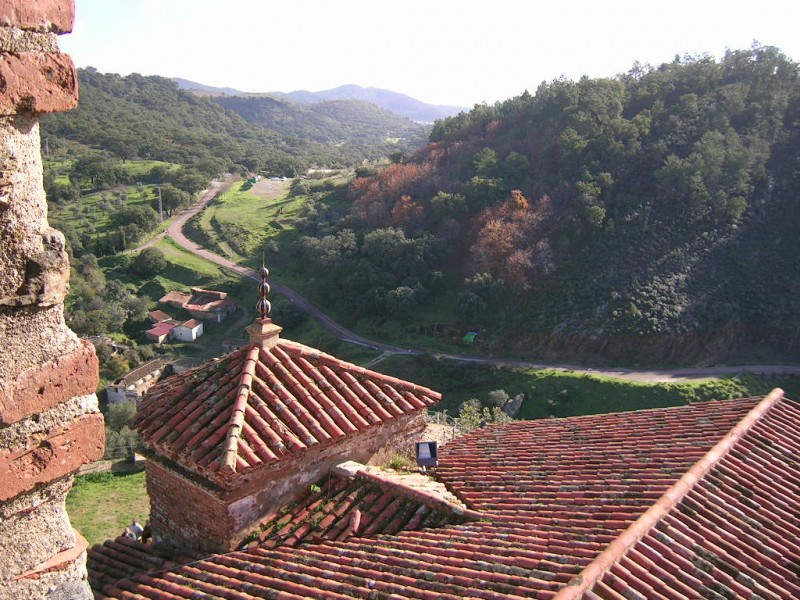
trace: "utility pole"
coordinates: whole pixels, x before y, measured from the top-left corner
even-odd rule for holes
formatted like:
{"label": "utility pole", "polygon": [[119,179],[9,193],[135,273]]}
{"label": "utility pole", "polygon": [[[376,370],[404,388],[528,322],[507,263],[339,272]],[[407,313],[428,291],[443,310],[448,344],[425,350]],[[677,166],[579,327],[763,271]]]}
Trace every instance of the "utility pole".
{"label": "utility pole", "polygon": [[159,185],[157,186],[158,196],[158,203],[159,217],[161,222],[163,222],[163,210],[162,201],[161,186]]}

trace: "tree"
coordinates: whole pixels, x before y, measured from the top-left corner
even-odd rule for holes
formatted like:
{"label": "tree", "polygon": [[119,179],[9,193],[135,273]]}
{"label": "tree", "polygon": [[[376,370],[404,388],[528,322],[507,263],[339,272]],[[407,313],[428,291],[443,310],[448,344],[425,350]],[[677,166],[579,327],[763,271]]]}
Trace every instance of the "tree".
{"label": "tree", "polygon": [[[168,216],[172,216],[173,212],[178,209],[184,208],[190,204],[191,200],[190,194],[178,188],[171,184],[165,184],[160,186],[161,202],[163,210],[167,212]],[[155,207],[157,210],[158,204],[158,190],[155,190]]]}
{"label": "tree", "polygon": [[82,187],[86,187],[97,188],[111,185],[117,181],[114,162],[106,156],[96,154],[81,157],[74,162],[70,174],[70,179],[73,184]]}
{"label": "tree", "polygon": [[473,161],[476,176],[483,178],[489,178],[496,177],[499,163],[496,151],[490,148],[485,147],[476,154]]}
{"label": "tree", "polygon": [[124,427],[131,427],[137,410],[137,406],[135,401],[128,401],[126,402],[119,402],[109,403],[109,407],[105,417],[106,427],[118,432]]}
{"label": "tree", "polygon": [[121,248],[126,248],[137,241],[145,234],[153,230],[159,224],[159,218],[157,212],[148,206],[126,206],[116,211],[110,215],[110,220],[113,226],[117,227],[120,234]]}
{"label": "tree", "polygon": [[443,221],[448,217],[458,220],[468,216],[469,212],[465,198],[461,194],[455,193],[448,193],[440,191],[431,200],[431,210],[435,219],[439,222]]}
{"label": "tree", "polygon": [[510,397],[506,391],[502,389],[494,390],[488,393],[488,398],[490,403],[494,406],[502,408],[508,401]]}
{"label": "tree", "polygon": [[164,253],[156,248],[150,247],[143,250],[138,254],[131,265],[131,270],[135,273],[143,277],[151,277],[160,273],[166,269],[167,263]]}
{"label": "tree", "polygon": [[410,321],[417,303],[416,295],[414,290],[407,286],[400,286],[388,292],[386,299],[387,308],[390,314],[400,322],[406,322]]}
{"label": "tree", "polygon": [[467,433],[474,430],[489,424],[501,424],[513,422],[514,420],[504,412],[500,406],[484,407],[478,399],[472,399],[462,403],[458,415],[455,419],[456,428],[462,433]]}

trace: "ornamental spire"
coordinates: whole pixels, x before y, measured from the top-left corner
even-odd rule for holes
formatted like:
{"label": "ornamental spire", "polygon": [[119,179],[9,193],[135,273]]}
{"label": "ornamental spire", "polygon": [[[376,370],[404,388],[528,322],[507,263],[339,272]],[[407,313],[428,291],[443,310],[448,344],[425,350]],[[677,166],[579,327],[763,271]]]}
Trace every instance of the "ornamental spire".
{"label": "ornamental spire", "polygon": [[257,314],[257,318],[262,319],[266,319],[270,318],[271,304],[268,299],[268,296],[271,288],[267,282],[267,278],[269,275],[269,271],[263,263],[263,258],[262,260],[262,266],[259,270],[259,275],[261,279],[257,289],[258,289],[259,299],[255,306]]}
{"label": "ornamental spire", "polygon": [[246,330],[249,334],[251,344],[266,349],[270,348],[277,344],[279,339],[279,334],[283,329],[272,322],[270,317],[271,309],[271,303],[268,298],[270,291],[270,285],[266,282],[270,272],[265,266],[263,256],[262,258],[262,266],[258,272],[260,279],[258,286],[259,299],[255,305],[257,315],[255,320]]}

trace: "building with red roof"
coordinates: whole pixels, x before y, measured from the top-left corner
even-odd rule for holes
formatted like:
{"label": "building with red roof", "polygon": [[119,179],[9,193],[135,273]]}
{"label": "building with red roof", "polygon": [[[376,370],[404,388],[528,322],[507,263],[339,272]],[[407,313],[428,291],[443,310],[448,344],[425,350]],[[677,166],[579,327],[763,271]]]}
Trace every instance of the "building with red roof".
{"label": "building with red roof", "polygon": [[160,344],[169,339],[172,331],[176,326],[177,322],[163,321],[157,323],[151,328],[145,332],[147,338],[159,344]]}
{"label": "building with red roof", "polygon": [[89,576],[98,599],[348,599],[352,598],[626,600],[752,598],[775,600],[800,597],[800,406],[777,389],[766,396],[611,414],[488,425],[447,444],[440,450],[435,482],[404,479],[361,465],[392,437],[417,429],[415,422],[439,396],[430,390],[352,365],[279,337],[280,330],[268,317],[266,269],[262,269],[260,316],[249,329],[250,344],[212,363],[161,382],[140,406],[137,422],[149,454],[148,477],[154,545],[115,541],[94,547],[88,557]]}
{"label": "building with red roof", "polygon": [[230,298],[226,292],[196,288],[192,288],[190,293],[171,291],[159,299],[159,304],[187,310],[194,319],[209,321],[220,323],[226,318],[237,311],[240,305],[237,300]]}
{"label": "building with red roof", "polygon": [[[680,407],[486,426],[440,448],[437,478],[467,509],[462,518],[414,519],[415,511],[449,513],[424,498],[402,510],[410,495],[384,482],[381,494],[374,482],[357,473],[349,482],[330,476],[286,512],[262,523],[263,530],[248,548],[161,570],[163,558],[136,566],[128,552],[98,546],[90,553],[89,568],[97,598],[216,598],[369,598],[606,599],[761,598],[775,600],[800,597],[800,461],[800,406],[776,390],[766,397],[698,403]],[[138,575],[113,580],[108,571]]]}
{"label": "building with red roof", "polygon": [[176,340],[188,342],[196,341],[203,333],[203,322],[196,319],[190,319],[175,326],[171,332],[171,337]]}
{"label": "building with red roof", "polygon": [[[269,302],[263,297],[264,311],[248,329],[250,337],[248,345],[222,358],[166,379],[153,387],[138,409],[136,424],[150,458],[147,468],[153,538],[157,543],[195,551],[220,551],[236,549],[263,519],[303,493],[335,464],[347,459],[368,462],[383,446],[416,436],[425,428],[427,408],[440,399],[440,393],[354,365],[300,344],[279,338],[281,329],[269,319]],[[186,499],[191,498],[191,510],[187,510]]]}

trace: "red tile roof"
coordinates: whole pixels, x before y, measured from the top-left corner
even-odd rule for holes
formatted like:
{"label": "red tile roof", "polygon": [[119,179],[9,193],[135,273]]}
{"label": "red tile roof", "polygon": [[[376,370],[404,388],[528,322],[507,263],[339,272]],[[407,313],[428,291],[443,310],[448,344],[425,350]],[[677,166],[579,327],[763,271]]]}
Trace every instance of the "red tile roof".
{"label": "red tile roof", "polygon": [[412,531],[425,528],[435,528],[481,518],[480,514],[436,496],[403,484],[397,480],[372,471],[361,470],[352,478],[333,475],[320,484],[319,491],[310,493],[284,513],[273,516],[261,523],[258,541],[250,545],[260,545],[265,548],[315,543],[325,540],[345,540],[351,537],[369,537],[381,534],[395,534],[401,531]]}
{"label": "red tile roof", "polygon": [[159,322],[150,329],[145,332],[154,337],[161,337],[169,334],[171,330],[175,327],[175,324],[170,323],[166,322]]}
{"label": "red tile roof", "polygon": [[159,304],[165,304],[173,306],[177,308],[182,308],[191,298],[191,294],[175,291],[171,291],[158,300]]}
{"label": "red tile roof", "polygon": [[398,533],[273,548],[266,547],[209,558],[159,576],[125,579],[103,587],[102,593],[111,598],[364,598],[538,598],[569,597],[583,581],[586,598],[641,598],[800,597],[797,507],[800,503],[800,406],[773,393],[763,404],[760,399],[711,402],[677,408],[490,426],[450,443],[441,450],[438,477],[471,508],[482,513],[482,521]]}
{"label": "red tile roof", "polygon": [[202,322],[196,319],[191,319],[181,323],[179,326],[184,328],[191,329],[195,328],[202,324]]}
{"label": "red tile roof", "polygon": [[700,592],[702,597],[779,599],[800,597],[800,473],[798,467],[800,407],[772,396],[767,398],[680,481],[666,493],[661,506],[656,505],[620,539],[630,538],[631,545],[611,548],[584,571],[581,584],[566,589],[559,599],[579,598],[579,589],[591,589],[599,598],[660,598],[687,597]]}
{"label": "red tile roof", "polygon": [[200,367],[171,377],[153,388],[139,408],[136,421],[145,446],[218,484],[224,485],[231,473],[241,474],[262,466],[273,464],[313,446],[327,445],[347,436],[402,416],[426,409],[440,399],[440,393],[356,366],[299,344],[280,340],[271,349],[249,346]]}
{"label": "red tile roof", "polygon": [[151,321],[155,323],[166,321],[173,318],[168,314],[163,311],[159,310],[148,312],[148,316]]}
{"label": "red tile roof", "polygon": [[175,556],[167,557],[159,555],[155,550],[153,545],[139,542],[126,537],[121,536],[113,540],[108,540],[101,544],[97,544],[87,552],[87,567],[90,584],[94,589],[98,589],[107,584],[136,575],[162,573],[183,564],[197,560],[202,557],[196,556]]}

